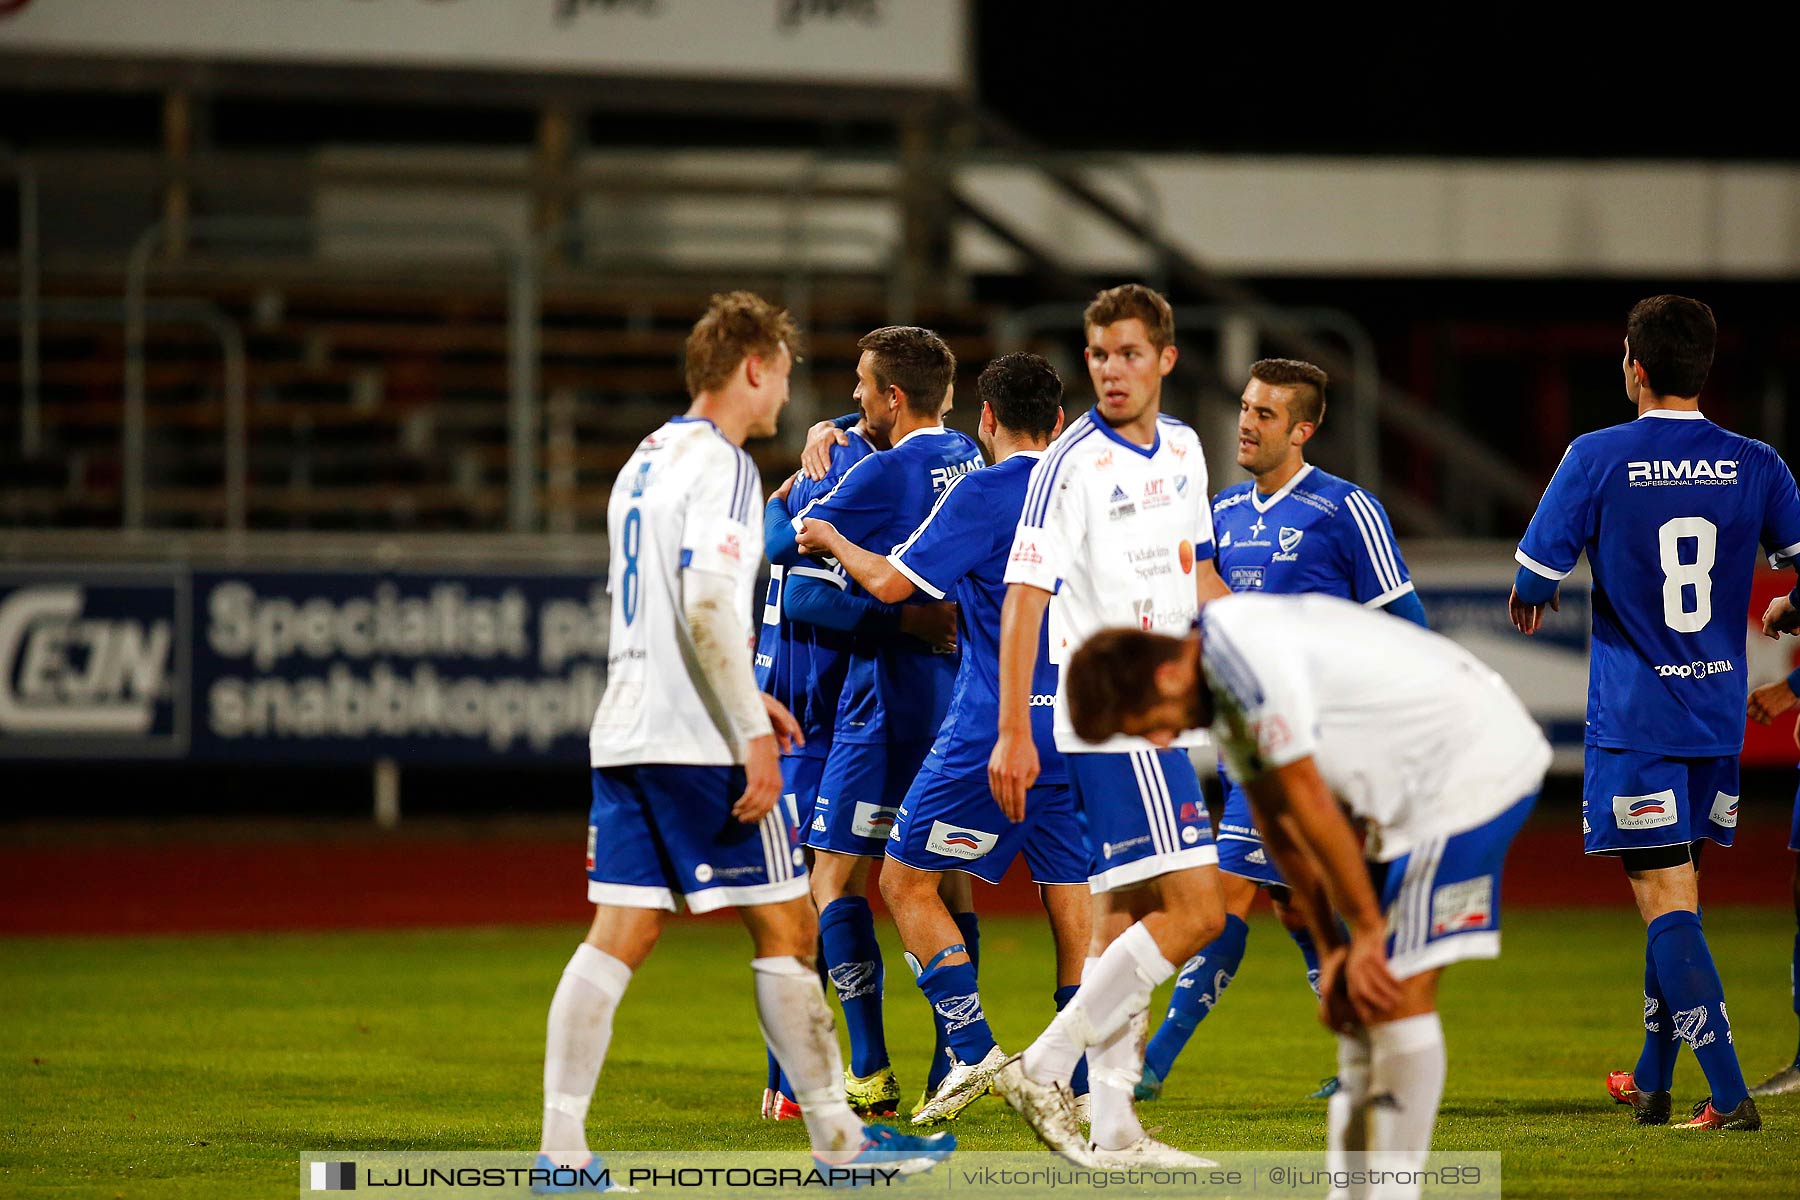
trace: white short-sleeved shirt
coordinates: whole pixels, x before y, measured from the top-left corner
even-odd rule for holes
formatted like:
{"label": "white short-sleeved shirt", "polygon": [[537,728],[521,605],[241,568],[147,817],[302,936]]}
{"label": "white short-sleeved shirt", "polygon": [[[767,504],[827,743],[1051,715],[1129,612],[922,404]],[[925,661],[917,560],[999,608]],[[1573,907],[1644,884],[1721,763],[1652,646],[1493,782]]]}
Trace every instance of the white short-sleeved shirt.
{"label": "white short-sleeved shirt", "polygon": [[608,505],[611,610],[607,686],[590,731],[590,762],[595,767],[650,763],[729,765],[742,763],[746,753],[698,669],[683,607],[682,572],[699,571],[728,577],[733,583],[748,656],[752,632],[752,606],[761,553],[760,535],[751,526],[762,505],[760,477],[751,458],[707,420],[677,416],[641,442],[615,482]]}
{"label": "white short-sleeved shirt", "polygon": [[[1195,567],[1214,558],[1213,531],[1206,468],[1198,436],[1189,426],[1167,416],[1158,418],[1156,442],[1150,447],[1137,446],[1117,433],[1092,410],[1070,424],[1034,468],[1009,557],[1005,583],[1035,586],[1054,594],[1049,610],[1051,662],[1064,666],[1084,641],[1102,628],[1123,626],[1174,634],[1186,633],[1197,612]],[[1103,743],[1086,743],[1075,734],[1060,682],[1055,705],[1055,740],[1061,752],[1127,752],[1153,748],[1145,739],[1118,736]],[[1180,746],[1207,745],[1205,731],[1190,731],[1175,743]]]}
{"label": "white short-sleeved shirt", "polygon": [[1548,743],[1522,703],[1497,674],[1448,638],[1333,596],[1246,594],[1212,600],[1201,614],[1202,666],[1216,708],[1212,730],[1232,778],[1240,783],[1310,756],[1335,794],[1365,826],[1367,857],[1389,862],[1427,839],[1473,829],[1539,789],[1552,754]]}

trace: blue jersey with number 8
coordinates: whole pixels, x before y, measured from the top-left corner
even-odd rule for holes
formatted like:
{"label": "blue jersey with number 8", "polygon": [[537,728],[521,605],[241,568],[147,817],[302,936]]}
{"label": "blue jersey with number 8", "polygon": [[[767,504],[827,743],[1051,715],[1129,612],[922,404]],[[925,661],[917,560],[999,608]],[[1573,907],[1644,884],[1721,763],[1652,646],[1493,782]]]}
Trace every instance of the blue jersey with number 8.
{"label": "blue jersey with number 8", "polygon": [[1515,555],[1524,567],[1548,579],[1562,580],[1585,550],[1593,576],[1593,626],[1585,741],[1590,745],[1675,756],[1737,755],[1742,750],[1748,679],[1745,672],[1746,622],[1759,544],[1779,566],[1800,556],[1800,493],[1787,466],[1767,444],[1729,432],[1694,412],[1654,410],[1634,421],[1585,435],[1570,444]]}

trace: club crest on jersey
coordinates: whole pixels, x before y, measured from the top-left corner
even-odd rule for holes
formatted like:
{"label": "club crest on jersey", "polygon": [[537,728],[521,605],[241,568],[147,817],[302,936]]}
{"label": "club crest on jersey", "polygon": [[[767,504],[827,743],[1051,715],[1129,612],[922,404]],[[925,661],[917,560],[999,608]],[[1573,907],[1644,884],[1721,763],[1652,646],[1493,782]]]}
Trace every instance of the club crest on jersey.
{"label": "club crest on jersey", "polygon": [[1173,478],[1178,495],[1185,497],[1189,486],[1189,478],[1184,474],[1178,474]]}
{"label": "club crest on jersey", "polygon": [[1621,830],[1637,830],[1657,828],[1675,824],[1677,817],[1677,806],[1675,794],[1671,788],[1657,793],[1639,796],[1613,796],[1612,803],[1616,826]]}
{"label": "club crest on jersey", "polygon": [[1721,792],[1717,792],[1710,812],[1710,819],[1713,823],[1725,828],[1735,828],[1738,819],[1739,797]]}
{"label": "club crest on jersey", "polygon": [[1297,557],[1296,551],[1304,536],[1304,530],[1283,526],[1278,530],[1278,538],[1279,552],[1272,557],[1277,561],[1295,561]]}
{"label": "club crest on jersey", "polygon": [[964,826],[934,820],[925,848],[932,853],[969,860],[978,859],[992,850],[998,842],[998,835]]}

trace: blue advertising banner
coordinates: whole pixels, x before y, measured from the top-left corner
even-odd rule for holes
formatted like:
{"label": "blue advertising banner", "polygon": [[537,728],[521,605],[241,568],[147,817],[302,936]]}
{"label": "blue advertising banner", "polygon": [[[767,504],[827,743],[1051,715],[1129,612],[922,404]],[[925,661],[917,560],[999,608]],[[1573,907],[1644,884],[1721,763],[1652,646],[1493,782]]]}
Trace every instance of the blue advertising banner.
{"label": "blue advertising banner", "polygon": [[468,573],[62,569],[0,568],[0,756],[143,758],[185,756],[194,760],[257,762],[363,762],[386,756],[407,763],[586,761],[586,734],[603,687],[608,606],[601,582],[586,574],[477,575]]}

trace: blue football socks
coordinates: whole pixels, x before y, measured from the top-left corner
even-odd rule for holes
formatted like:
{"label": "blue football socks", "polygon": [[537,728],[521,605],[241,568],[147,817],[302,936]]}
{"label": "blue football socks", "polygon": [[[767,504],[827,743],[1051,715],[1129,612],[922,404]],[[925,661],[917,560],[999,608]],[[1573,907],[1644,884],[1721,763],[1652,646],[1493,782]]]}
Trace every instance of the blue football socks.
{"label": "blue football socks", "polygon": [[1167,1015],[1148,1045],[1145,1056],[1145,1067],[1165,1081],[1174,1062],[1199,1024],[1207,1016],[1238,969],[1245,951],[1249,927],[1242,918],[1227,914],[1223,932],[1186,963],[1179,976]]}
{"label": "blue football socks", "polygon": [[1673,1032],[1692,1049],[1709,1083],[1713,1108],[1720,1113],[1731,1112],[1748,1096],[1733,1043],[1720,980],[1697,914],[1679,911],[1664,914],[1649,924],[1648,945]]}
{"label": "blue football socks", "polygon": [[1319,992],[1320,960],[1316,945],[1309,929],[1302,928],[1295,930],[1289,930],[1289,935],[1302,954],[1305,966],[1307,983],[1317,998]]}
{"label": "blue football socks", "polygon": [[[1800,1018],[1800,931],[1795,936],[1790,972],[1790,989],[1793,1008],[1797,1018]],[[1797,1047],[1794,1063],[1795,1069],[1800,1069],[1800,1047]]]}
{"label": "blue football socks", "polygon": [[931,1006],[939,1037],[954,1053],[958,1060],[971,1064],[980,1062],[996,1045],[983,1009],[977,987],[976,969],[971,962],[951,965],[928,966],[916,981]]}
{"label": "blue football socks", "polygon": [[[1078,1061],[1071,1076],[1070,1085],[1072,1094],[1078,1097],[1089,1093],[1088,1071],[1086,1058],[1084,1054]],[[1060,1013],[1072,999],[1078,990],[1078,984],[1056,988],[1054,995],[1055,1010]]]}
{"label": "blue football socks", "polygon": [[1645,1032],[1643,1048],[1633,1074],[1634,1085],[1642,1092],[1670,1091],[1681,1042],[1658,981],[1655,956],[1647,939],[1645,957],[1643,1021]]}
{"label": "blue football socks", "polygon": [[858,1077],[866,1077],[890,1065],[882,1014],[884,969],[869,902],[861,896],[844,896],[830,903],[820,915],[820,942],[822,955],[842,1007],[851,1045],[850,1071]]}
{"label": "blue football socks", "polygon": [[[926,1081],[926,1094],[933,1094],[949,1071],[951,1064],[947,1051],[952,1048],[946,1034],[946,1019],[938,1011],[934,1001],[932,1010],[935,1033],[935,1039],[931,1062]],[[952,914],[959,931],[963,950],[969,957],[969,965],[979,974],[979,946],[980,932],[978,915],[973,912],[960,912]],[[919,965],[913,963],[916,972]],[[958,1058],[964,1057],[958,1052]]]}

